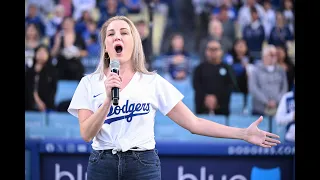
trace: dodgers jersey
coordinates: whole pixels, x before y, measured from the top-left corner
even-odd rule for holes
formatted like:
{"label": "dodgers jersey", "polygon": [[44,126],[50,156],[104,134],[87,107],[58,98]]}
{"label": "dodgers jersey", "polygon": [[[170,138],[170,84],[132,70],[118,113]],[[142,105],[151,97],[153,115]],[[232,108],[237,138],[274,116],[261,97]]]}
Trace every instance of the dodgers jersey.
{"label": "dodgers jersey", "polygon": [[[105,118],[104,124],[92,141],[92,148],[96,150],[103,150],[112,149],[114,154],[118,151],[124,152],[134,147],[138,147],[138,150],[146,150],[155,148],[154,128],[155,114],[158,109],[164,116],[184,97],[176,88],[165,79],[156,73],[151,75],[136,72],[125,88],[120,91],[119,96],[120,98],[118,107],[111,105],[109,112]],[[78,109],[87,109],[96,112],[105,99],[106,95],[104,83],[106,76],[104,76],[103,80],[99,80],[99,74],[90,74],[83,77],[79,83],[75,91],[68,109],[68,112],[74,116],[78,117]]]}

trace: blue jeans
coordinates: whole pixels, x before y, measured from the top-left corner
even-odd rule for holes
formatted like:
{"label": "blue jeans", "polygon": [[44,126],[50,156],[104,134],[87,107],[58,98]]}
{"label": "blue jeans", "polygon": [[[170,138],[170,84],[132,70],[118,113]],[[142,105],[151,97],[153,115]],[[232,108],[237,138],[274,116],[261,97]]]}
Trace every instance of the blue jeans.
{"label": "blue jeans", "polygon": [[152,150],[142,151],[137,151],[117,152],[116,154],[112,154],[111,150],[93,150],[89,157],[87,171],[87,180],[161,180],[161,171],[160,160],[156,149]]}

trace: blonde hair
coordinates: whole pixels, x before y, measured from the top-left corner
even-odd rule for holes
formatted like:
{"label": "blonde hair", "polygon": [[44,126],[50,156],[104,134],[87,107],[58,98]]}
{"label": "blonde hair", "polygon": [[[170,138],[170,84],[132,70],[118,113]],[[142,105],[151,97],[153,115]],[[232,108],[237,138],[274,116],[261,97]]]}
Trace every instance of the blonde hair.
{"label": "blonde hair", "polygon": [[133,51],[131,56],[131,60],[133,60],[133,70],[136,72],[140,72],[146,74],[152,74],[155,72],[149,72],[145,66],[145,57],[140,36],[134,24],[131,20],[124,16],[115,16],[113,17],[108,19],[102,26],[100,32],[100,58],[99,63],[96,69],[92,74],[100,74],[99,79],[102,80],[104,75],[104,69],[109,67],[110,62],[110,58],[107,52],[105,52],[106,47],[105,44],[106,34],[107,28],[112,21],[118,20],[122,20],[126,22],[130,27],[131,29],[131,33],[133,37],[134,46],[133,47]]}

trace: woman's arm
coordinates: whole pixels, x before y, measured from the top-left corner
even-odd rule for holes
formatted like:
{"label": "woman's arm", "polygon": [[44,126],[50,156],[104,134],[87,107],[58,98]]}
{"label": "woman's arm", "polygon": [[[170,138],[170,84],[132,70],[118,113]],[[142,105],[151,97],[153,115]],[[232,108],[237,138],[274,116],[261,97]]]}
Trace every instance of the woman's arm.
{"label": "woman's arm", "polygon": [[270,147],[275,145],[281,142],[272,138],[280,138],[277,135],[258,129],[257,125],[262,121],[262,116],[256,121],[251,124],[248,128],[240,128],[232,127],[220,124],[215,122],[200,118],[196,117],[181,100],[167,115],[171,119],[184,128],[190,131],[191,133],[196,134],[213,137],[237,139],[244,140],[253,144],[259,145],[263,147]]}
{"label": "woman's arm", "polygon": [[91,141],[96,134],[100,131],[101,128],[104,123],[106,117],[109,112],[111,101],[107,99],[104,102],[94,114],[92,111],[85,109],[79,109],[78,111],[78,115],[80,127],[80,132],[83,139],[87,142]]}

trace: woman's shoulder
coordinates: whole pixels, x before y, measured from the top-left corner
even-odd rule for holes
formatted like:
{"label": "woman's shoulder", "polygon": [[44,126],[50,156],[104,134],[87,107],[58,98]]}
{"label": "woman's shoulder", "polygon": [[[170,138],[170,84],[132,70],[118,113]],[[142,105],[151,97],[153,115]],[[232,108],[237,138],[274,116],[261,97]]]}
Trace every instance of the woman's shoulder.
{"label": "woman's shoulder", "polygon": [[89,83],[98,82],[103,80],[103,78],[100,78],[100,74],[98,73],[92,73],[84,75],[80,81],[83,81],[85,83]]}

